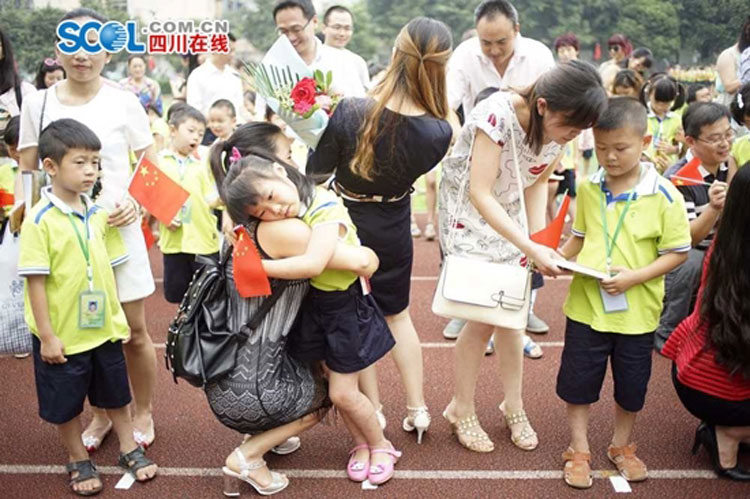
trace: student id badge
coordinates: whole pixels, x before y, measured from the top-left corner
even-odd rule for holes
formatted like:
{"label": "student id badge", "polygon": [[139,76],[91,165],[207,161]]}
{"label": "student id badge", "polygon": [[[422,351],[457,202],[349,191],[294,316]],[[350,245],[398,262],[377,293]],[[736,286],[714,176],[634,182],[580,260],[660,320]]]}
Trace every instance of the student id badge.
{"label": "student id badge", "polygon": [[192,209],[190,200],[187,200],[181,208],[179,216],[181,223],[186,224],[191,223],[192,215]]}
{"label": "student id badge", "polygon": [[605,313],[612,313],[626,311],[628,310],[628,304],[625,292],[616,295],[612,295],[607,292],[599,285],[599,290],[602,298],[603,306]]}
{"label": "student id badge", "polygon": [[106,295],[104,292],[96,290],[87,290],[79,294],[79,307],[78,320],[80,329],[96,329],[104,327],[105,321],[105,307]]}

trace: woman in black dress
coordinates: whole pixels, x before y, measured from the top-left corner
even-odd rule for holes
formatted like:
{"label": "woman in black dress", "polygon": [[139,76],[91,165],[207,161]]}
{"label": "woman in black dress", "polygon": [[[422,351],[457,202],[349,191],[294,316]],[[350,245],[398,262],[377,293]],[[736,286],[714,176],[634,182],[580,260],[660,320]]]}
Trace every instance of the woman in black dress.
{"label": "woman in black dress", "polygon": [[421,345],[409,313],[409,298],[413,251],[410,229],[411,206],[410,197],[411,186],[418,177],[431,170],[446,154],[452,138],[452,128],[446,120],[449,110],[446,95],[445,68],[453,48],[450,30],[442,22],[421,17],[408,22],[396,39],[392,60],[383,79],[370,93],[370,97],[345,99],[340,102],[317,148],[308,161],[308,174],[335,173],[334,188],[342,197],[356,226],[362,244],[373,249],[380,260],[380,267],[371,280],[373,296],[385,316],[397,344],[392,351],[405,386],[407,414],[403,422],[404,431],[417,431],[418,442],[431,421],[424,399]]}

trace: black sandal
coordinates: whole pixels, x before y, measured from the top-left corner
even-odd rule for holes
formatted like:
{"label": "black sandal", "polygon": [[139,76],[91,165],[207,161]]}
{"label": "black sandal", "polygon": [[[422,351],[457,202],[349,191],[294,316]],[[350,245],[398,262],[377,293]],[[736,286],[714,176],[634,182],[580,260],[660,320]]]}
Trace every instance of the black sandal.
{"label": "black sandal", "polygon": [[[91,459],[84,460],[75,462],[67,463],[66,470],[69,474],[76,472],[79,474],[75,477],[71,477],[69,481],[69,486],[71,490],[78,495],[83,496],[92,496],[98,494],[104,488],[99,474]],[[78,490],[74,488],[74,484],[93,479],[99,480],[100,484],[98,488],[90,490]]]}
{"label": "black sandal", "polygon": [[145,482],[153,479],[156,475],[152,477],[139,480],[136,472],[141,469],[156,464],[145,456],[144,449],[140,446],[139,446],[128,454],[121,453],[118,462],[119,466],[130,472],[137,482]]}

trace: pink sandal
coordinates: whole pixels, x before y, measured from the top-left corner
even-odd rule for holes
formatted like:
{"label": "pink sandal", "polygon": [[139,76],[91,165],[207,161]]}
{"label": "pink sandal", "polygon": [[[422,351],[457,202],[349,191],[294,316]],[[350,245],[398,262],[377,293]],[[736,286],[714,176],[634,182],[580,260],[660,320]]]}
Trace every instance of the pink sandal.
{"label": "pink sandal", "polygon": [[354,456],[356,452],[362,449],[369,449],[368,444],[360,444],[351,449],[350,454],[350,458],[347,467],[347,475],[352,481],[359,482],[365,481],[368,477],[369,463],[369,457],[367,461],[362,461],[354,460]]}
{"label": "pink sandal", "polygon": [[369,468],[369,473],[368,478],[370,483],[374,485],[379,485],[384,483],[391,479],[395,472],[395,465],[402,454],[400,451],[395,450],[391,443],[389,448],[379,448],[371,450],[371,454],[380,453],[390,454],[391,458],[390,463],[383,464],[371,465]]}

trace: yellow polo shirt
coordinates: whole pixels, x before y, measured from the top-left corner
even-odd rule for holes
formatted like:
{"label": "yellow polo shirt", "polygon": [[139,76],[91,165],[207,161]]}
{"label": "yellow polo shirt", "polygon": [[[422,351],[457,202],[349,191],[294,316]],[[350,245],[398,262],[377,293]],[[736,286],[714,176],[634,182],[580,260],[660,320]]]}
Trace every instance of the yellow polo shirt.
{"label": "yellow polo shirt", "polygon": [[[665,142],[671,145],[675,145],[674,140],[678,132],[682,126],[681,116],[675,112],[669,111],[662,120],[652,112],[649,112],[647,122],[648,125],[647,134],[652,136],[652,140],[646,152],[652,159],[656,160],[657,151],[656,146],[661,142]],[[679,159],[677,154],[667,154],[668,166],[676,163]]]}
{"label": "yellow polo shirt", "polygon": [[[0,158],[0,189],[10,194],[14,193],[15,176],[17,171],[17,164],[11,158]],[[12,210],[13,206],[7,206],[3,209],[7,214]]]}
{"label": "yellow polo shirt", "polygon": [[[306,224],[312,228],[329,224],[337,224],[345,228],[346,232],[339,240],[347,245],[359,246],[360,242],[357,236],[356,229],[341,199],[337,197],[335,193],[321,186],[317,186],[314,191],[314,197],[309,207],[303,207],[299,215]],[[311,279],[311,286],[324,291],[346,290],[357,280],[357,276],[353,271],[328,269],[318,276]]]}
{"label": "yellow polo shirt", "polygon": [[[644,163],[641,167],[641,176],[612,254],[612,265],[636,269],[649,265],[661,255],[670,252],[688,252],[691,246],[690,230],[684,200],[676,188],[666,179],[658,174],[652,164]],[[564,312],[568,318],[589,325],[596,331],[626,334],[641,334],[653,332],[658,325],[664,294],[664,277],[660,276],[626,291],[628,310],[605,314],[598,279],[575,273],[564,306]],[[605,173],[601,170],[582,183],[578,192],[576,217],[572,229],[573,234],[584,239],[583,247],[577,258],[577,263],[603,271],[606,271],[606,253],[601,209],[602,197],[606,198],[606,216],[610,239],[614,233],[617,222],[626,205],[630,191],[613,198],[604,183]]]}
{"label": "yellow polo shirt", "polygon": [[741,137],[735,140],[732,147],[731,153],[737,164],[738,169],[743,166],[750,161],[750,134]]}
{"label": "yellow polo shirt", "polygon": [[[18,271],[20,276],[44,275],[49,316],[54,333],[63,343],[66,356],[91,350],[106,342],[127,339],[129,334],[127,321],[118,299],[113,267],[125,262],[128,256],[119,230],[107,224],[107,213],[82,195],[88,211],[89,238],[88,242],[93,275],[94,289],[106,293],[104,327],[97,329],[79,329],[79,293],[89,290],[86,272],[86,260],[67,214],[71,214],[81,236],[86,238],[85,215],[73,210],[53,194],[50,187],[45,187],[39,201],[25,218],[21,231]],[[32,310],[27,285],[25,291],[25,319],[32,333],[38,336],[38,331]]]}
{"label": "yellow polo shirt", "polygon": [[170,149],[164,149],[159,155],[159,168],[167,175],[188,191],[190,195],[188,199],[177,216],[182,222],[181,227],[173,231],[169,230],[164,224],[160,224],[160,235],[159,246],[163,254],[187,253],[192,254],[211,254],[219,251],[219,235],[217,227],[217,219],[209,206],[218,199],[218,190],[204,162],[198,158],[193,156],[182,158]]}

